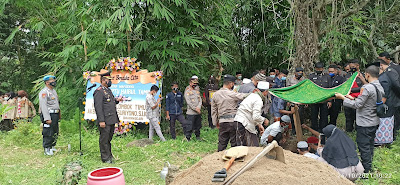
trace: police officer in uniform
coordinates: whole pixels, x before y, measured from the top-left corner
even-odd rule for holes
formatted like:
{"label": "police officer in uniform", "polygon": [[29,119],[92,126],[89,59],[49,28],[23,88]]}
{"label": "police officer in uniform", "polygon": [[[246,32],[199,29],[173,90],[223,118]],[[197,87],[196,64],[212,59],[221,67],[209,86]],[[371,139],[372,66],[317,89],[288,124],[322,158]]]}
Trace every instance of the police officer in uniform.
{"label": "police officer in uniform", "polygon": [[[353,131],[355,127],[356,115],[356,110],[352,108],[344,106],[344,110],[346,121],[346,130],[347,132],[351,132]],[[345,78],[346,80],[350,78],[355,72],[359,72],[360,74],[359,65],[359,60],[357,59],[353,59],[349,61],[349,64],[350,70],[345,76]],[[361,88],[364,84],[360,78],[358,77],[357,76],[356,80],[351,89],[351,91],[350,95],[354,97],[356,97],[359,95]]]}
{"label": "police officer in uniform", "polygon": [[248,94],[242,93],[237,93],[232,91],[235,85],[236,78],[231,75],[224,75],[223,83],[223,87],[221,89],[214,93],[213,100],[211,103],[212,121],[215,126],[219,127],[218,150],[219,151],[225,150],[230,140],[231,147],[235,147],[238,143],[236,140],[237,135],[236,134],[238,126],[238,123],[234,121],[236,115],[238,102],[243,100]]}
{"label": "police officer in uniform", "polygon": [[190,81],[189,85],[186,89],[184,93],[184,97],[187,104],[187,120],[185,124],[183,124],[183,128],[185,136],[187,141],[190,141],[192,133],[194,132],[197,140],[201,140],[200,135],[200,130],[202,126],[201,122],[202,120],[201,115],[201,111],[202,101],[199,90],[197,90],[198,88],[198,79],[194,78],[193,77]]}
{"label": "police officer in uniform", "polygon": [[56,77],[51,75],[46,75],[43,79],[45,86],[39,93],[39,109],[41,120],[43,124],[43,132],[42,130],[43,140],[44,154],[50,156],[54,154],[57,150],[55,148],[56,143],[59,132],[59,127],[58,122],[61,116],[60,112],[59,99],[57,93],[54,89],[56,85]]}
{"label": "police officer in uniform", "polygon": [[111,150],[111,142],[114,132],[115,124],[119,122],[119,119],[116,108],[116,104],[118,104],[121,99],[116,99],[109,88],[112,84],[111,79],[110,72],[106,72],[108,73],[100,74],[101,80],[101,86],[95,90],[93,95],[94,97],[94,105],[100,132],[99,143],[101,155],[101,158],[104,163],[113,163],[113,156]]}
{"label": "police officer in uniform", "polygon": [[[330,65],[328,69],[329,75],[331,78],[331,83],[332,81],[331,88],[336,87],[342,84],[346,81],[344,77],[339,74],[339,69],[337,65]],[[330,116],[329,124],[331,124],[336,125],[337,121],[337,118],[341,110],[341,105],[342,107],[343,100],[337,99],[333,99],[332,102],[332,106],[329,110],[329,118]]]}
{"label": "police officer in uniform", "polygon": [[[332,103],[333,102],[321,102],[323,103],[318,103],[310,105],[311,109],[311,127],[315,130],[322,132],[322,130],[328,123],[328,116],[329,110],[327,110],[331,107]],[[309,79],[317,85],[324,88],[330,88],[331,86],[331,78],[328,74],[323,74],[324,67],[323,63],[320,62],[315,64],[315,73],[313,73],[309,75]],[[319,121],[318,119],[319,116]]]}

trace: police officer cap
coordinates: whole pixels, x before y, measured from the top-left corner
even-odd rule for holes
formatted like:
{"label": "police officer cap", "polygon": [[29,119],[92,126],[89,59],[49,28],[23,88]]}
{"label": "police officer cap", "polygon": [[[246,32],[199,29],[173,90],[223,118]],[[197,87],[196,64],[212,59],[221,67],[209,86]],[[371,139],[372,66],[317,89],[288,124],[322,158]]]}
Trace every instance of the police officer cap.
{"label": "police officer cap", "polygon": [[52,75],[46,75],[43,79],[43,81],[46,81],[54,79],[55,81],[56,77]]}
{"label": "police officer cap", "polygon": [[304,71],[305,70],[301,67],[297,67],[296,69],[295,67],[296,72]]}
{"label": "police officer cap", "polygon": [[315,64],[315,68],[324,68],[324,64],[321,62],[319,62]]}
{"label": "police officer cap", "polygon": [[111,74],[110,76],[111,72],[109,70],[108,72],[101,74],[100,73],[100,77],[105,77],[103,78],[111,79]]}
{"label": "police officer cap", "polygon": [[235,82],[236,78],[234,76],[230,75],[226,74],[228,75],[224,75],[224,80],[222,81],[227,82]]}
{"label": "police officer cap", "polygon": [[297,143],[297,148],[308,148],[308,145],[306,141],[301,141]]}

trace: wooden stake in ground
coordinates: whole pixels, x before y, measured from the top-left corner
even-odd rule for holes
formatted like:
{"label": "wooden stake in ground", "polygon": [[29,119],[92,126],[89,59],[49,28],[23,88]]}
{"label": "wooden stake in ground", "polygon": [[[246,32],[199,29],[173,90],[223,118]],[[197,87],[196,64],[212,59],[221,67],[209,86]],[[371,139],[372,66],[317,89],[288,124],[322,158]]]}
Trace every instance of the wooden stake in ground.
{"label": "wooden stake in ground", "polygon": [[298,109],[299,110],[298,106],[295,106],[291,108],[294,109],[294,112],[293,116],[294,122],[296,133],[297,141],[300,142],[298,141],[303,141],[303,135],[301,125],[300,117],[299,113]]}

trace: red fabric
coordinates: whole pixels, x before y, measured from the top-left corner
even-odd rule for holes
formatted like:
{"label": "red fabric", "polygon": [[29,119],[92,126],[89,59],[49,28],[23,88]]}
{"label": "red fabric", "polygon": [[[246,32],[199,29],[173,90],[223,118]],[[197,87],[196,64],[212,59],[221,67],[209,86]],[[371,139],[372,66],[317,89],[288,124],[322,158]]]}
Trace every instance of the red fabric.
{"label": "red fabric", "polygon": [[309,143],[318,144],[319,140],[319,139],[313,136],[312,136],[308,138],[307,139],[307,143]]}
{"label": "red fabric", "polygon": [[[351,95],[352,97],[357,98],[360,94],[360,92],[356,92],[358,93],[350,93],[350,97]],[[359,87],[357,83],[355,82],[357,81],[354,81],[353,86],[350,88],[355,88]]]}

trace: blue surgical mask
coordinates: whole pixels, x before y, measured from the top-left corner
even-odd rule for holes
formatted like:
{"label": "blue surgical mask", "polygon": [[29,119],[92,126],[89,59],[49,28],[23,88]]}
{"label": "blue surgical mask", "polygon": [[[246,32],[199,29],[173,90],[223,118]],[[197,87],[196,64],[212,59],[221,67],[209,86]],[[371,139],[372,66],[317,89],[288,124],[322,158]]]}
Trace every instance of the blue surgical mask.
{"label": "blue surgical mask", "polygon": [[284,76],[280,79],[284,81],[285,79],[286,81],[286,77]]}
{"label": "blue surgical mask", "polygon": [[270,77],[275,78],[275,75],[270,75]]}
{"label": "blue surgical mask", "polygon": [[336,75],[333,73],[329,73],[330,76],[333,77]]}

